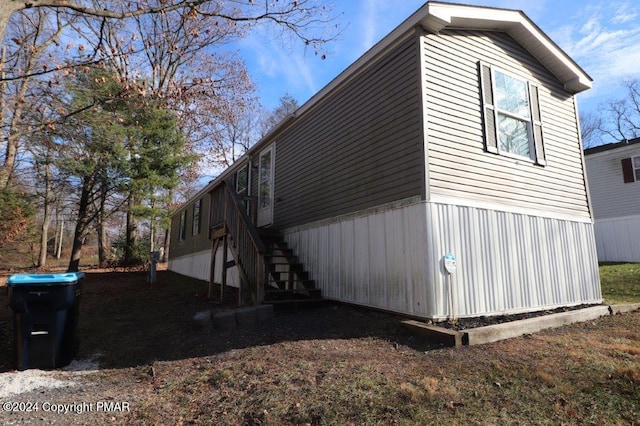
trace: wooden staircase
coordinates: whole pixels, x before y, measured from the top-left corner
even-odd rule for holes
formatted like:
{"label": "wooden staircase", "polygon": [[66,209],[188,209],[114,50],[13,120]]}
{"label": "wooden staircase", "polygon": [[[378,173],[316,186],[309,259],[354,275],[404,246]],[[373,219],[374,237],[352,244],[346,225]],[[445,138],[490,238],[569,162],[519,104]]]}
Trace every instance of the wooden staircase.
{"label": "wooden staircase", "polygon": [[300,304],[315,304],[326,300],[322,298],[321,289],[315,288],[315,282],[309,278],[308,273],[293,251],[279,235],[268,231],[262,231],[260,235],[266,249],[264,256],[265,286],[264,299],[263,303],[267,304],[296,306]]}
{"label": "wooden staircase", "polygon": [[[247,213],[246,205],[241,201],[232,184],[223,182],[211,192],[210,235],[212,242],[212,254],[210,274],[209,297],[212,297],[215,278],[215,257],[219,247],[222,247],[222,281],[220,285],[220,299],[223,300],[228,268],[236,266],[240,277],[240,286],[238,290],[238,306],[242,306],[246,303],[258,304],[263,303],[296,306],[301,303],[315,303],[323,301],[320,289],[315,288],[314,281],[309,279],[308,274],[293,252],[279,234],[272,230],[264,229],[258,230]],[[227,260],[227,248],[231,252],[233,259]]]}

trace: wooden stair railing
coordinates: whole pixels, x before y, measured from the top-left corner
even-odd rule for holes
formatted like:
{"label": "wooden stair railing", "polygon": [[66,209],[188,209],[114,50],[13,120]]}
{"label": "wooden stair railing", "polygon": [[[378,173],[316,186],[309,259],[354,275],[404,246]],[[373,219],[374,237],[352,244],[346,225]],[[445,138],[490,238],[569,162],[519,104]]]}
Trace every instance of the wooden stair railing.
{"label": "wooden stair railing", "polygon": [[238,269],[240,276],[240,286],[238,298],[238,304],[243,306],[247,290],[253,304],[263,303],[264,295],[264,261],[265,247],[254,225],[247,215],[245,208],[238,195],[231,186],[224,182],[212,192],[211,233],[211,238],[213,242],[212,263],[210,285],[214,282],[215,255],[221,241],[223,242],[223,275],[222,290],[226,284],[226,269],[233,265],[227,261],[227,248],[231,249],[234,259],[233,263]]}

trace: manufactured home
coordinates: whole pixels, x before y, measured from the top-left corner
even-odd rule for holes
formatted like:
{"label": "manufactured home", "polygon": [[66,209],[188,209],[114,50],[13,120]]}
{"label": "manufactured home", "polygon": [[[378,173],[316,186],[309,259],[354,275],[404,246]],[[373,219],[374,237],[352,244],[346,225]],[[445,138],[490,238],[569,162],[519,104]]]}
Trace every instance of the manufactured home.
{"label": "manufactured home", "polygon": [[640,138],[589,148],[585,150],[586,171],[589,178],[589,188],[593,212],[597,251],[599,260],[603,262],[640,262],[640,198]]}
{"label": "manufactured home", "polygon": [[169,270],[214,283],[240,287],[241,301],[262,302],[297,296],[318,297],[430,319],[506,314],[601,302],[592,213],[587,193],[575,95],[591,87],[592,79],[521,11],[429,1],[256,144],[241,158],[173,214]]}

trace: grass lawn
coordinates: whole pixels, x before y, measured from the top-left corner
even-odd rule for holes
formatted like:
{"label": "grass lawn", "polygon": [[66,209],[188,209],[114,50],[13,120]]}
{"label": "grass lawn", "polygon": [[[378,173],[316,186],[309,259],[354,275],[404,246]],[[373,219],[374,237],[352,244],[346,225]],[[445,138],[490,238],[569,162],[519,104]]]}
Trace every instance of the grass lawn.
{"label": "grass lawn", "polygon": [[602,264],[600,267],[600,273],[602,292],[605,303],[611,304],[626,303],[640,303],[640,264],[636,263],[616,263],[614,264]]}

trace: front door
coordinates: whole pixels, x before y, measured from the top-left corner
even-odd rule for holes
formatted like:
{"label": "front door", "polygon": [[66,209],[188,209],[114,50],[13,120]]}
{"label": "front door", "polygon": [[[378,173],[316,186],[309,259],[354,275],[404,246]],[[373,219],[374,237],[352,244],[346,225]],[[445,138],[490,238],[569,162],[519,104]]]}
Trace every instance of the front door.
{"label": "front door", "polygon": [[258,199],[257,222],[258,227],[271,225],[273,221],[273,198],[274,176],[274,155],[275,153],[274,144],[260,153],[259,162],[258,189]]}

